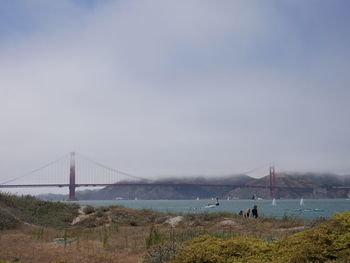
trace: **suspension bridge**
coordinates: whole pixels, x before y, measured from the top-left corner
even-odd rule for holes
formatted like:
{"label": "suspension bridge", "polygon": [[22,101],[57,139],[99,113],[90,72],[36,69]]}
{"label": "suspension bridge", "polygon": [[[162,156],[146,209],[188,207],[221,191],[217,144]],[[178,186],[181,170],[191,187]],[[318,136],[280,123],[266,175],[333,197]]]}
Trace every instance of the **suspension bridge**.
{"label": "suspension bridge", "polygon": [[276,183],[276,177],[275,168],[271,166],[269,172],[269,180],[267,185],[248,185],[226,184],[186,183],[160,183],[149,179],[134,175],[106,166],[87,157],[78,153],[73,152],[21,176],[16,177],[0,183],[0,188],[24,188],[47,187],[69,187],[69,200],[76,200],[75,190],[79,187],[94,187],[117,186],[166,186],[189,187],[197,186],[200,187],[222,187],[235,189],[236,188],[257,188],[269,190],[271,198],[275,198],[278,190],[313,191],[313,188],[305,187],[296,187],[278,186]]}

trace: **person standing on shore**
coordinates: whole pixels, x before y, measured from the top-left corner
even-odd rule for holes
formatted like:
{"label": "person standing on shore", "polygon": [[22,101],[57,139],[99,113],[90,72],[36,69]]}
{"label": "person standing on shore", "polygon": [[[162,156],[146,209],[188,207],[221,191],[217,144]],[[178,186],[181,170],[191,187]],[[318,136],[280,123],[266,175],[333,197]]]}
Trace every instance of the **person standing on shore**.
{"label": "person standing on shore", "polygon": [[254,218],[258,218],[257,204],[256,206],[255,204],[252,210],[252,215]]}

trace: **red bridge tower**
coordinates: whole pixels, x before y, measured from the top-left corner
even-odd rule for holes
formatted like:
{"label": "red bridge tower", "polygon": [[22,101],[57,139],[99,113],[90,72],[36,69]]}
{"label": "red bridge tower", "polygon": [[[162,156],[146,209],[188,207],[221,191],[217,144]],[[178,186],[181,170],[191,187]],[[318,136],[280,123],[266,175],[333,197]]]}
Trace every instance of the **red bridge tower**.
{"label": "red bridge tower", "polygon": [[75,187],[76,189],[75,182],[75,153],[73,152],[71,152],[70,157],[70,172],[69,189],[69,200],[71,201],[76,200],[75,193]]}
{"label": "red bridge tower", "polygon": [[275,198],[276,198],[276,190],[278,190],[274,187],[276,187],[276,181],[275,168],[274,166],[270,166],[269,173],[270,189],[270,195],[272,199]]}

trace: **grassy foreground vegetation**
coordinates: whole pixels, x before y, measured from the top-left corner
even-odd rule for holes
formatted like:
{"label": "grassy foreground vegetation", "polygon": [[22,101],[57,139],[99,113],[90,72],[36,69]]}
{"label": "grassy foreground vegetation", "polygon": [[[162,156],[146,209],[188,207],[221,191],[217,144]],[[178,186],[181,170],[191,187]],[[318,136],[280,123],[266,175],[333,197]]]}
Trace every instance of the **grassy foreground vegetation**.
{"label": "grassy foreground vegetation", "polygon": [[350,262],[350,212],[346,212],[341,214],[337,214],[330,220],[314,228],[297,233],[273,242],[267,242],[260,239],[252,238],[243,236],[229,239],[215,237],[207,235],[203,235],[185,243],[184,247],[177,252],[171,263],[205,263],[209,262],[216,263],[247,262],[257,263],[262,262],[280,263],[281,262],[289,263],[318,262]]}
{"label": "grassy foreground vegetation", "polygon": [[308,222],[288,217],[282,219],[264,218],[255,219],[241,217],[235,214],[225,212],[178,215],[147,210],[134,210],[118,206],[94,208],[90,207],[82,207],[72,204],[39,201],[31,196],[19,197],[0,193],[0,262],[43,262],[60,263],[77,262],[158,263],[201,263],[262,262],[280,263],[319,262],[350,262],[350,212],[335,215],[331,220]]}
{"label": "grassy foreground vegetation", "polygon": [[73,219],[78,213],[78,205],[72,204],[67,204],[56,202],[46,202],[29,195],[20,197],[18,196],[7,194],[0,194],[0,216],[5,219],[0,221],[0,229],[8,229],[17,226],[20,221],[35,225],[48,227],[63,228],[69,226]]}

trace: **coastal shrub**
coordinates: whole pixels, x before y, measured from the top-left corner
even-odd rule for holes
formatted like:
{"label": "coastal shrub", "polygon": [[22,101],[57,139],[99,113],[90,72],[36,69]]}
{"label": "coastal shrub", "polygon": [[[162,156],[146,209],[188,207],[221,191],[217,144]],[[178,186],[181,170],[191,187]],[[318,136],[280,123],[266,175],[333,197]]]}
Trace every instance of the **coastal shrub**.
{"label": "coastal shrub", "polygon": [[[134,210],[129,208],[119,207],[112,207],[109,212],[108,215],[112,222],[116,223],[120,225],[138,226],[149,225],[153,224],[156,222],[162,222],[166,220],[167,219],[166,214],[159,212],[145,209],[141,210]],[[160,218],[160,220],[157,219]]]}
{"label": "coastal shrub", "polygon": [[85,208],[84,206],[83,212],[86,214],[91,214],[95,212],[95,208],[91,206],[86,206]]}
{"label": "coastal shrub", "polygon": [[319,217],[310,222],[310,226],[313,227],[315,227],[321,224],[326,222],[328,220],[324,217]]}
{"label": "coastal shrub", "polygon": [[130,218],[128,221],[129,225],[132,226],[138,226],[139,224],[136,218]]}
{"label": "coastal shrub", "polygon": [[328,260],[344,260],[350,258],[350,212],[346,212],[342,213],[338,213],[328,221],[312,229],[295,234],[275,243],[275,249],[279,253],[273,256],[282,260],[287,263],[318,262],[325,262]]}
{"label": "coastal shrub", "polygon": [[333,218],[311,229],[303,231],[273,242],[266,242],[255,238],[239,237],[231,238],[227,239],[204,235],[195,238],[185,243],[183,248],[179,251],[172,263],[216,263],[247,262],[254,263],[262,262],[281,263],[302,263],[315,262],[319,263],[342,262],[349,262],[350,256],[350,212],[337,213]]}
{"label": "coastal shrub", "polygon": [[99,210],[103,212],[107,212],[110,211],[110,207],[102,206],[103,207],[99,207]]}
{"label": "coastal shrub", "polygon": [[10,229],[14,229],[18,227],[20,225],[20,221],[18,220],[13,216],[6,211],[0,209],[0,230]]}
{"label": "coastal shrub", "polygon": [[267,243],[257,239],[245,237],[240,237],[233,239],[224,240],[224,239],[212,237],[208,235],[202,235],[186,243],[183,249],[180,250],[175,259],[170,262],[173,263],[219,263],[242,262],[252,262],[257,255],[259,258],[260,262],[267,262],[271,249]]}
{"label": "coastal shrub", "polygon": [[98,217],[103,217],[104,213],[103,215],[103,211],[99,210],[97,210],[96,215]]}
{"label": "coastal shrub", "polygon": [[161,240],[161,235],[158,228],[156,226],[152,225],[150,229],[149,235],[146,239],[146,248],[150,248],[153,245],[158,244]]}
{"label": "coastal shrub", "polygon": [[180,247],[179,243],[174,242],[169,242],[164,244],[160,244],[155,246],[151,249],[147,253],[144,258],[143,263],[165,263],[175,258],[175,256]]}
{"label": "coastal shrub", "polygon": [[43,201],[29,195],[19,197],[14,195],[8,194],[0,194],[0,208],[6,209],[10,213],[14,215],[21,220],[33,224],[43,226],[48,226],[60,228],[64,228],[70,224],[75,216],[77,216],[78,212],[78,204],[70,204],[58,202]]}

